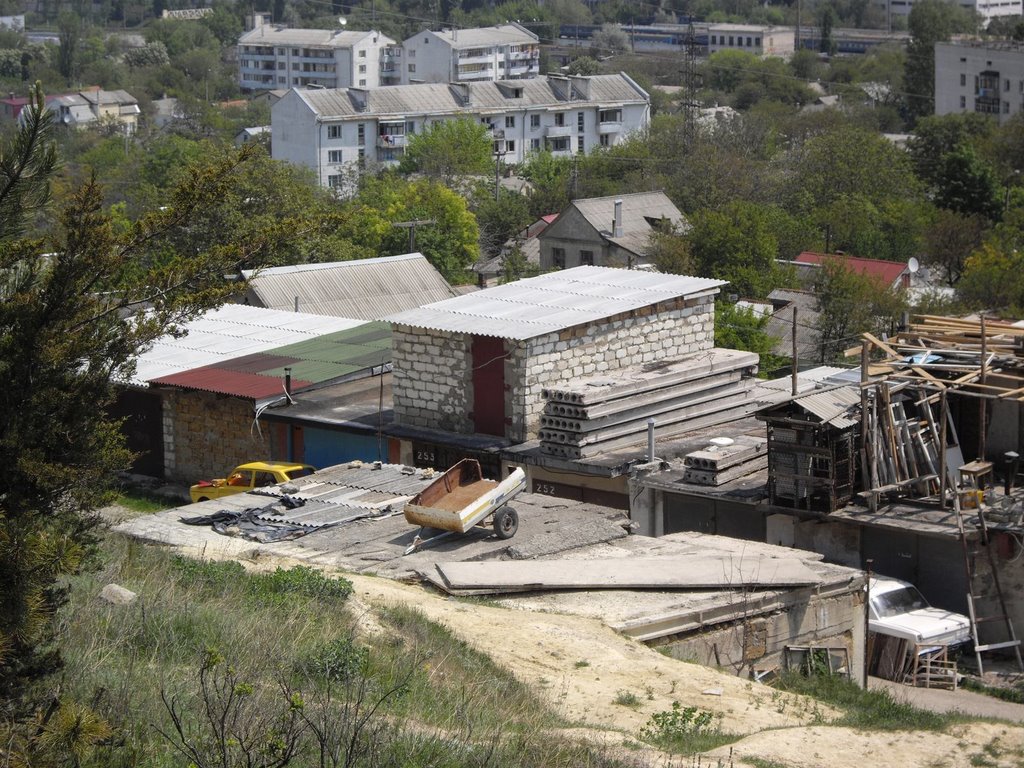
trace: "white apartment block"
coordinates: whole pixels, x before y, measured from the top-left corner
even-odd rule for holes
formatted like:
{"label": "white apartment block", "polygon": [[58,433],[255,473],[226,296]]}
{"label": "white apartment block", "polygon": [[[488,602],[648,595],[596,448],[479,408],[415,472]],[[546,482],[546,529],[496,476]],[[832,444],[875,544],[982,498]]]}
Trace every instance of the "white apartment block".
{"label": "white apartment block", "polygon": [[401,84],[491,81],[536,78],[539,74],[540,45],[537,35],[515,22],[491,27],[470,29],[452,29],[436,32],[424,31],[405,40],[402,45],[404,53],[401,75]]}
{"label": "white apartment block", "polygon": [[[976,12],[982,20],[982,25],[987,26],[989,20],[996,17],[1007,16],[1017,16],[1022,14],[1022,0],[958,0],[958,4],[966,10]],[[875,4],[885,13],[887,18],[890,19],[895,16],[909,16],[915,0],[879,0]]]}
{"label": "white apartment block", "polygon": [[401,160],[408,137],[439,121],[467,118],[486,124],[490,130],[496,152],[504,152],[505,163],[519,163],[532,151],[547,150],[558,156],[587,153],[597,147],[617,145],[628,135],[649,125],[651,97],[625,73],[587,77],[559,76],[496,82],[405,85],[379,89],[292,90],[272,106],[272,157],[313,169],[322,186],[345,188],[351,170],[371,162],[390,164]]}
{"label": "white apartment block", "polygon": [[297,87],[341,88],[348,87],[364,87],[369,88],[398,83],[400,75],[401,50],[396,41],[377,31],[294,29],[263,23],[257,14],[256,27],[239,37],[237,49],[240,87],[249,90],[262,90]]}
{"label": "white apartment block", "polygon": [[743,50],[759,56],[774,56],[788,58],[795,52],[795,32],[793,28],[753,25],[727,24],[708,24],[708,55],[725,50]]}
{"label": "white apartment block", "polygon": [[978,112],[993,115],[1002,123],[1024,110],[1024,44],[1013,42],[956,41],[935,44],[935,115],[968,112]]}

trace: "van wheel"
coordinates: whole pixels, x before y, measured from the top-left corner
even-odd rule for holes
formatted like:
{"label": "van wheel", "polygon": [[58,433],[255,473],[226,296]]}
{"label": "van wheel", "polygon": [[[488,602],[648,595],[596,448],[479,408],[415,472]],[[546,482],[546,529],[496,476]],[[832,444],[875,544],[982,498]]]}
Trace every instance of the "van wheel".
{"label": "van wheel", "polygon": [[517,531],[518,527],[518,513],[513,509],[508,507],[504,507],[494,514],[494,528],[496,536],[500,539],[509,539],[513,537]]}

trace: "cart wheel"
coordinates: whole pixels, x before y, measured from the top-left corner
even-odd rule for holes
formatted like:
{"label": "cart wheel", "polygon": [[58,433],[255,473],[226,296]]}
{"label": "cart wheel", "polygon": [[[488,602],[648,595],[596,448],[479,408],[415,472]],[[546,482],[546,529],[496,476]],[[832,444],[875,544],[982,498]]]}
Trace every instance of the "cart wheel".
{"label": "cart wheel", "polygon": [[513,537],[517,531],[518,527],[518,514],[513,508],[505,507],[495,513],[493,523],[496,536],[500,539],[509,539]]}

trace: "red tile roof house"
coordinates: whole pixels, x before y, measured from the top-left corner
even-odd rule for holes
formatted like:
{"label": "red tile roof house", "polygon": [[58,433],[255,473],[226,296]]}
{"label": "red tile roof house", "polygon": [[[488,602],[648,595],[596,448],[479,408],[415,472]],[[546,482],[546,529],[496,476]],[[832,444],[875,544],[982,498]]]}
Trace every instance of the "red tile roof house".
{"label": "red tile roof house", "polygon": [[888,288],[909,288],[911,271],[907,263],[847,256],[843,254],[824,254],[812,252],[803,252],[793,261],[802,277],[810,277],[814,268],[828,262],[842,261],[849,270],[869,277]]}

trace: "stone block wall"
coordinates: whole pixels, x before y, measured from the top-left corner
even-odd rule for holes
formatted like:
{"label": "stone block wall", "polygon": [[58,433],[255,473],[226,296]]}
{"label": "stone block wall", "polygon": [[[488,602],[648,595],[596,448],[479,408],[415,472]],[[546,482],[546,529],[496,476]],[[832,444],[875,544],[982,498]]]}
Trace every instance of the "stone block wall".
{"label": "stone block wall", "polygon": [[[515,443],[537,438],[544,402],[541,390],[586,376],[612,372],[625,367],[671,359],[714,347],[714,313],[713,296],[689,300],[681,298],[627,312],[596,322],[521,341],[506,340],[508,355],[505,361],[505,413],[510,422],[505,436]],[[472,335],[428,330],[396,325],[393,330],[393,394],[396,423],[464,434],[473,433],[474,426],[469,414],[473,412]]]}
{"label": "stone block wall", "polygon": [[396,422],[404,425],[425,427],[463,434],[473,432],[473,425],[469,415],[472,410],[472,385],[471,336],[395,325],[393,329],[392,355],[393,365],[392,381],[393,403]]}
{"label": "stone block wall", "polygon": [[510,385],[505,414],[511,418],[508,437],[515,442],[536,439],[544,406],[542,390],[588,376],[611,373],[621,368],[667,360],[713,348],[714,342],[714,311],[713,296],[694,299],[679,299],[646,307],[586,325],[516,343],[510,342],[511,351],[506,368],[506,384]]}
{"label": "stone block wall", "polygon": [[251,401],[203,392],[176,390],[167,390],[163,398],[163,430],[165,475],[168,479],[191,485],[199,480],[220,477],[240,463],[271,458],[270,429],[265,423],[261,432],[252,428],[254,413]]}

